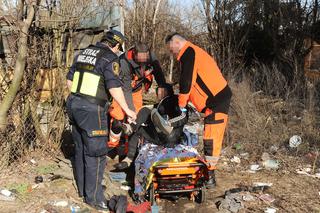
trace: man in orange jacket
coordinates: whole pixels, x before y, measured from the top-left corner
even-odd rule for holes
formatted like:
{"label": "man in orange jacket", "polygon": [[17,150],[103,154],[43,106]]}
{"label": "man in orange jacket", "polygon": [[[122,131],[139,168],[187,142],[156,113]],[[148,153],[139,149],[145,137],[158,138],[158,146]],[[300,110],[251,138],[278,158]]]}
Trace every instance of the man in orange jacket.
{"label": "man in orange jacket", "polygon": [[180,89],[179,94],[179,107],[184,110],[189,100],[199,112],[205,113],[203,138],[205,158],[208,164],[209,176],[208,187],[211,187],[215,185],[214,171],[220,155],[224,134],[228,118],[228,111],[232,94],[231,90],[216,63],[214,59],[204,50],[188,41],[177,32],[166,37],[166,43],[169,50],[177,59],[180,63],[180,67],[181,75],[179,85]]}
{"label": "man in orange jacket", "polygon": [[[143,104],[143,100],[142,96],[144,91],[148,91],[151,86],[154,77],[158,85],[157,94],[158,99],[162,99],[166,93],[166,83],[164,75],[162,69],[158,60],[155,55],[145,43],[139,42],[134,46],[125,52],[125,53],[120,56],[120,69],[119,78],[122,80],[123,84],[122,88],[127,102],[130,109],[136,111],[136,114],[140,110]],[[111,124],[112,127],[110,131],[108,145],[112,147],[118,146],[122,132],[122,123],[125,118],[125,114],[117,102],[114,100],[111,106],[110,114],[113,120]]]}

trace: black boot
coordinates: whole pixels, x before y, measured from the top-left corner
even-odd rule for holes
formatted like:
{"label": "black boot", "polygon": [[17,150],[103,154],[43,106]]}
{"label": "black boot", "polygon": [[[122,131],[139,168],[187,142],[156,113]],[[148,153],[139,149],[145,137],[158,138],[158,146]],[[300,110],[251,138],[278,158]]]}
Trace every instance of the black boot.
{"label": "black boot", "polygon": [[215,171],[213,170],[209,170],[208,173],[208,180],[206,186],[206,188],[211,189],[209,188],[214,188],[216,186]]}
{"label": "black boot", "polygon": [[123,161],[118,163],[117,163],[113,166],[118,170],[123,170],[129,168],[130,164],[129,166],[128,162]]}

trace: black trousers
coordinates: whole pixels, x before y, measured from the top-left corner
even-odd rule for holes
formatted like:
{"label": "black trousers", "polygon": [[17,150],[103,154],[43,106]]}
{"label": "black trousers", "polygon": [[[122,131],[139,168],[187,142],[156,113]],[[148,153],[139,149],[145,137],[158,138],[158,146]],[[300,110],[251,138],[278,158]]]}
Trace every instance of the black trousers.
{"label": "black trousers", "polygon": [[[128,152],[127,157],[132,160],[133,160],[136,154],[137,150],[137,148],[140,138],[143,138],[150,143],[159,144],[159,139],[155,128],[151,120],[151,111],[148,107],[145,107],[141,108],[137,115],[136,124],[134,128],[133,129],[134,133],[129,137]],[[144,124],[146,125],[141,125]]]}
{"label": "black trousers", "polygon": [[107,117],[105,108],[96,104],[91,103],[84,98],[78,96],[70,95],[67,100],[67,111],[72,127],[72,134],[75,145],[75,175],[79,196],[84,196],[85,202],[94,205],[106,200],[103,193],[102,183],[101,185],[106,164],[106,155],[108,151],[107,143]]}

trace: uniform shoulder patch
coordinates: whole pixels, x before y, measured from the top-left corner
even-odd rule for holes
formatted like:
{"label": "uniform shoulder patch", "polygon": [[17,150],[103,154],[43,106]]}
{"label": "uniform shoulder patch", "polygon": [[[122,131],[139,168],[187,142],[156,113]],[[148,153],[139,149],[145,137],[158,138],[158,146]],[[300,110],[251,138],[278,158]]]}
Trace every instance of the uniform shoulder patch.
{"label": "uniform shoulder patch", "polygon": [[89,136],[94,137],[103,136],[107,136],[107,131],[105,130],[92,130],[91,135]]}
{"label": "uniform shoulder patch", "polygon": [[112,69],[114,74],[118,76],[120,71],[120,66],[118,62],[113,62],[112,65]]}

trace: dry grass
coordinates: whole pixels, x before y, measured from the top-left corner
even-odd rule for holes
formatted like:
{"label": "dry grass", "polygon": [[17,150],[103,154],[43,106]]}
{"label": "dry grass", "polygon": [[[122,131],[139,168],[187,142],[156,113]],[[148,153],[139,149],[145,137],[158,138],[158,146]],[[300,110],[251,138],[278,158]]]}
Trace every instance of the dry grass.
{"label": "dry grass", "polygon": [[[243,81],[240,83],[231,82],[230,84],[233,90],[233,97],[230,115],[229,132],[229,145],[232,146],[237,143],[241,144],[241,151],[250,152],[252,160],[259,160],[262,153],[267,152],[275,155],[285,164],[296,163],[296,160],[304,160],[307,158],[299,158],[309,153],[317,153],[320,148],[320,131],[317,121],[319,117],[315,107],[311,108],[305,104],[307,100],[292,98],[289,94],[286,99],[273,97],[262,91],[253,92],[252,88],[252,84],[247,81]],[[303,143],[299,146],[297,150],[290,150],[288,147],[289,138],[294,135],[301,135]],[[280,84],[274,84],[272,90],[276,91]],[[309,159],[311,165],[317,159]],[[275,147],[279,148],[278,151],[271,150]],[[294,159],[294,163],[290,157],[299,157]],[[315,104],[310,105],[315,106]]]}

